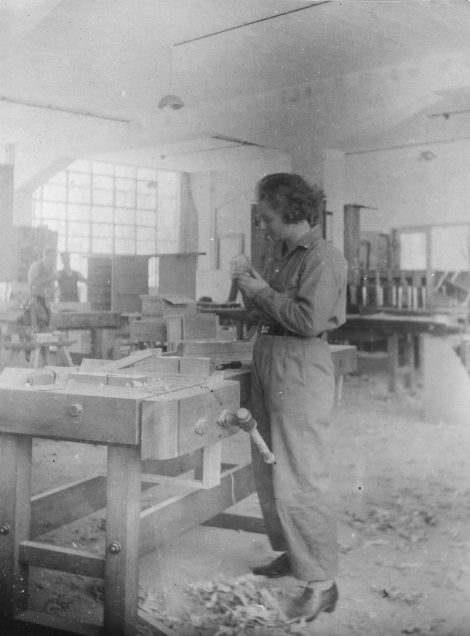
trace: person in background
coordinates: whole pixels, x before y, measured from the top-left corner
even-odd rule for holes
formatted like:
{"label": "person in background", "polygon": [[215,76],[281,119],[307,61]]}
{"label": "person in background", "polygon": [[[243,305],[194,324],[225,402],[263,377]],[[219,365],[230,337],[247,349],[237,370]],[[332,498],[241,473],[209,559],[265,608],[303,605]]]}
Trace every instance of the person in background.
{"label": "person in background", "polygon": [[78,283],[86,283],[87,281],[81,273],[71,268],[70,263],[70,258],[68,253],[65,252],[60,254],[63,267],[58,273],[59,301],[64,302],[79,302]]}
{"label": "person in background", "polygon": [[55,248],[51,247],[46,247],[43,252],[43,258],[32,263],[28,271],[28,282],[30,287],[31,297],[28,308],[31,314],[32,325],[41,330],[45,330],[50,327],[51,321],[51,312],[50,303],[53,298],[57,279],[58,278],[56,266],[57,262],[57,252]]}
{"label": "person in background", "polygon": [[251,396],[252,412],[262,436],[276,457],[275,465],[266,464],[259,453],[253,449],[253,466],[256,486],[268,536],[273,550],[283,553],[266,565],[253,568],[255,574],[270,577],[290,575],[304,582],[302,593],[289,600],[287,613],[290,618],[312,621],[322,612],[333,612],[339,597],[335,580],[338,564],[336,522],[329,485],[329,415],[334,402],[334,370],[326,334],[345,322],[347,263],[340,251],[323,239],[312,188],[299,175],[281,173],[265,176],[257,185],[257,207],[260,220],[275,245],[272,255],[267,258],[262,275],[242,262],[233,274],[243,295],[249,319],[258,323],[258,333],[254,345],[251,379]]}

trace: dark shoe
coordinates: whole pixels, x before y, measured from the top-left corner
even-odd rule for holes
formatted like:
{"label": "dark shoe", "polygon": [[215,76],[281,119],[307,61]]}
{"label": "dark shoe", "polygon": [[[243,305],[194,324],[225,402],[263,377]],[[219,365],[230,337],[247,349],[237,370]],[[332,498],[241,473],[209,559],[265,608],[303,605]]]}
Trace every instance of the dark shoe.
{"label": "dark shoe", "polygon": [[322,591],[315,591],[314,588],[306,587],[300,596],[291,601],[286,613],[289,618],[294,619],[303,619],[307,622],[313,621],[323,612],[332,613],[335,609],[339,594],[335,582],[329,589]]}
{"label": "dark shoe", "polygon": [[270,563],[264,566],[254,567],[252,570],[255,575],[265,576],[269,578],[275,578],[285,576],[291,573],[292,570],[289,558],[287,553],[283,553],[278,557]]}

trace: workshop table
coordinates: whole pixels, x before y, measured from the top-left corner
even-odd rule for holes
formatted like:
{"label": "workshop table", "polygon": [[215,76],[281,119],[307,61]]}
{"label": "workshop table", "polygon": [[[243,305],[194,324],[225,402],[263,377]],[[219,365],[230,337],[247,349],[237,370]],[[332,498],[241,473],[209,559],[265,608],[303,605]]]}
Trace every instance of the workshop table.
{"label": "workshop table", "polygon": [[[228,466],[221,463],[221,441],[239,431],[237,426],[222,426],[219,419],[224,412],[234,413],[249,397],[250,364],[244,362],[241,368],[216,371],[214,356],[200,357],[195,355],[162,357],[154,350],[146,350],[114,362],[88,360],[80,369],[48,368],[32,373],[30,369],[5,368],[0,378],[0,624],[9,627],[27,624],[31,635],[42,625],[53,634],[55,629],[93,636],[135,636],[139,622],[159,635],[177,635],[138,608],[138,582],[139,558],[161,546],[181,533],[209,521],[254,492],[251,462]],[[28,608],[28,576],[30,567],[45,568],[104,580],[103,620],[99,625],[43,614]],[[59,441],[100,444],[107,447],[107,474],[62,487],[31,497],[32,442],[35,437]],[[105,540],[100,553],[49,544],[43,534],[104,508],[106,512]],[[332,352],[337,377],[355,366],[355,347],[337,347]],[[141,493],[144,489],[149,497],[141,511]],[[232,345],[232,358],[237,357]]]}
{"label": "workshop table", "polygon": [[[388,358],[388,371],[389,375],[388,388],[392,393],[397,390],[399,374],[405,375],[405,383],[408,388],[412,388],[416,385],[417,373],[417,364],[416,355],[422,349],[420,337],[424,334],[431,334],[435,336],[444,336],[459,332],[460,326],[447,315],[430,315],[420,316],[412,314],[402,315],[391,314],[384,312],[378,312],[373,314],[355,315],[348,315],[346,323],[339,328],[331,332],[329,337],[332,342],[342,342],[346,341],[357,344],[382,337],[386,341]],[[399,353],[400,345],[403,345],[404,357],[404,364],[400,366]]]}
{"label": "workshop table", "polygon": [[90,331],[91,337],[91,356],[97,358],[107,357],[102,350],[102,338],[103,330],[119,330],[121,326],[121,314],[113,311],[56,311],[52,310],[52,322],[54,330],[63,331]]}
{"label": "workshop table", "polygon": [[[51,330],[64,331],[89,331],[91,336],[91,356],[98,358],[106,357],[102,349],[102,335],[104,330],[119,330],[121,327],[121,314],[113,311],[71,310],[65,311],[55,311],[52,305],[52,319]],[[2,327],[2,337],[13,337],[21,331],[25,331],[25,327],[18,325],[18,318],[23,315],[23,311],[19,310],[12,310],[0,313],[0,324]]]}

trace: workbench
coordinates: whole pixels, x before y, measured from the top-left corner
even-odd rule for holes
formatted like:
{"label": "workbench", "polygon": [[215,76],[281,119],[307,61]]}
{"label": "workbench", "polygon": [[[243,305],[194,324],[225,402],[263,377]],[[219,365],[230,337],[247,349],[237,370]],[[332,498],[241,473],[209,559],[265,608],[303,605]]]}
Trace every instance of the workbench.
{"label": "workbench", "polygon": [[[249,397],[250,364],[244,361],[239,369],[215,370],[217,361],[231,362],[237,355],[231,344],[232,358],[223,352],[201,357],[187,350],[180,356],[159,356],[157,350],[139,351],[119,361],[87,360],[79,368],[46,368],[31,375],[31,369],[6,368],[0,375],[0,623],[9,627],[27,624],[32,635],[39,626],[93,636],[135,636],[138,624],[147,625],[155,634],[168,635],[174,633],[138,608],[138,582],[139,558],[189,529],[209,521],[254,492],[251,462],[227,466],[221,463],[221,440],[239,432],[237,425],[221,426],[220,417],[223,412],[234,413]],[[105,580],[102,624],[71,623],[70,619],[40,613],[28,608],[28,575],[30,567],[45,568]],[[31,497],[32,442],[35,437],[59,441],[99,444],[107,447],[107,475],[95,477]],[[101,554],[47,543],[43,534],[106,507],[106,524],[104,548]],[[354,368],[355,347],[338,347],[332,352],[337,377]],[[145,509],[141,510],[140,497],[144,489],[148,496]],[[246,356],[246,343],[240,343]]]}
{"label": "workbench", "polygon": [[[102,348],[102,337],[103,330],[118,330],[121,326],[121,316],[118,312],[110,311],[75,310],[63,311],[54,311],[54,306],[52,306],[52,321],[51,330],[64,331],[90,331],[91,339],[91,356],[98,358],[105,357]],[[25,328],[18,325],[17,319],[23,315],[23,311],[18,309],[0,313],[0,325],[2,325],[2,336],[13,337]]]}
{"label": "workbench", "polygon": [[103,330],[118,330],[121,326],[121,317],[120,313],[113,311],[63,311],[55,312],[53,309],[52,316],[53,329],[60,331],[70,331],[81,330],[90,331],[91,337],[91,356],[98,358],[106,357],[102,349],[102,336]]}
{"label": "workbench", "polygon": [[[422,349],[420,337],[425,334],[443,337],[450,334],[459,333],[460,327],[448,315],[423,315],[405,314],[397,315],[393,313],[377,312],[378,313],[359,315],[353,314],[348,316],[345,324],[330,333],[329,338],[331,342],[340,343],[348,342],[355,345],[379,338],[384,339],[386,343],[388,358],[388,371],[389,375],[388,388],[391,393],[397,391],[399,375],[404,376],[406,388],[413,388],[416,384],[420,355]],[[400,364],[400,347],[404,355],[404,365]]]}

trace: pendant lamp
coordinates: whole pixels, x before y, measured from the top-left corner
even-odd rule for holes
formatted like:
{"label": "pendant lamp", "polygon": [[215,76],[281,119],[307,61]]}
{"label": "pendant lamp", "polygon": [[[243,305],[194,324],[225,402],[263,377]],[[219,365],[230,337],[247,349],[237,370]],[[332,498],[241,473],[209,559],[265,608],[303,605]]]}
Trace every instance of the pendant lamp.
{"label": "pendant lamp", "polygon": [[173,47],[171,45],[169,55],[169,93],[161,98],[158,103],[158,108],[164,110],[178,110],[184,107],[184,103],[179,96],[172,94],[172,57]]}

